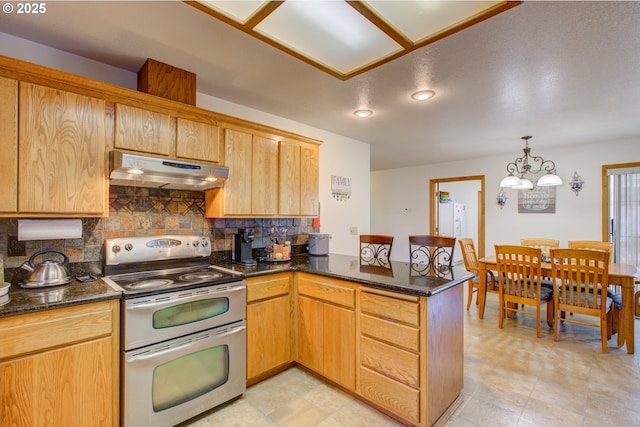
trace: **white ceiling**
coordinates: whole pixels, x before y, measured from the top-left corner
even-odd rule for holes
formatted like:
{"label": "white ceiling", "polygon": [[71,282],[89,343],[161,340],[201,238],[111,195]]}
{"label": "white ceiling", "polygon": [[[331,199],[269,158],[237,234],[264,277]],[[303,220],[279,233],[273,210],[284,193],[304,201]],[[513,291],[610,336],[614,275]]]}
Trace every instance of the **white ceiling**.
{"label": "white ceiling", "polygon": [[[92,1],[52,2],[43,15],[0,14],[1,31],[135,72],[148,57],[197,73],[199,92],[369,143],[371,147],[371,170],[375,170],[476,158],[504,153],[521,156],[522,135],[533,135],[531,153],[544,156],[544,147],[584,144],[640,135],[640,2],[527,2],[469,28],[346,81],[339,80],[179,1],[105,2]],[[418,89],[433,89],[437,96],[422,104],[410,99],[410,94]],[[357,108],[373,109],[375,115],[363,120],[351,114]]]}

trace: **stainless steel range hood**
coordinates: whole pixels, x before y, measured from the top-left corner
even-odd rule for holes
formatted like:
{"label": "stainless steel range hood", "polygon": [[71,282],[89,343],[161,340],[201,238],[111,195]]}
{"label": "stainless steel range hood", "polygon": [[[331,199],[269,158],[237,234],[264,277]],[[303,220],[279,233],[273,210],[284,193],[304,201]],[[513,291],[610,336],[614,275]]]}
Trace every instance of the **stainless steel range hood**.
{"label": "stainless steel range hood", "polygon": [[211,165],[202,163],[190,162],[130,153],[115,150],[110,153],[110,185],[117,185],[198,191],[202,191],[222,186],[223,182],[228,178],[229,171],[228,167]]}

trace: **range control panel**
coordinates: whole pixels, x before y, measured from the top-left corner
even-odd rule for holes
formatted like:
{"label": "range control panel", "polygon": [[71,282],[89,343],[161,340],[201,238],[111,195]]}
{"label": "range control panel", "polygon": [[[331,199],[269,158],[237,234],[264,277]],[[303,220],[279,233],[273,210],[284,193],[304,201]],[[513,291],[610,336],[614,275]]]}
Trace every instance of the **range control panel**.
{"label": "range control panel", "polygon": [[141,237],[129,237],[110,239],[105,240],[105,265],[115,265],[129,263],[185,258],[204,257],[209,257],[211,253],[211,245],[210,238],[206,236],[192,235],[167,235],[163,236]]}

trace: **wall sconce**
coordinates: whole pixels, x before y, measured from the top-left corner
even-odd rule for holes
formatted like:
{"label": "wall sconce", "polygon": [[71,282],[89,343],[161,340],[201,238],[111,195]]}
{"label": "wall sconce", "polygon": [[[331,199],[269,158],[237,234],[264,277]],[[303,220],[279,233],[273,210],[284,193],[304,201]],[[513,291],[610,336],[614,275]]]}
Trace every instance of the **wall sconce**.
{"label": "wall sconce", "polygon": [[582,190],[584,183],[584,182],[581,177],[577,172],[574,172],[573,176],[570,182],[569,183],[571,190],[576,194],[574,195],[578,196],[578,193]]}
{"label": "wall sconce", "polygon": [[496,198],[496,202],[500,207],[501,210],[506,202],[507,198],[507,197],[503,189],[501,189]]}

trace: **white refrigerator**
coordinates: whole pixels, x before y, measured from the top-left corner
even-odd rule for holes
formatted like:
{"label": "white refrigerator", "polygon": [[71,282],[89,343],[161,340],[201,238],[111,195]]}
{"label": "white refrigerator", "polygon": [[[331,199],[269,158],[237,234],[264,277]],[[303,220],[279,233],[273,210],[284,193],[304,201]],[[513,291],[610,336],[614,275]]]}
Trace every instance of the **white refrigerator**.
{"label": "white refrigerator", "polygon": [[[466,205],[461,203],[452,202],[450,203],[439,203],[439,234],[445,236],[453,236],[457,239],[465,237],[467,232],[466,228]],[[463,260],[461,251],[457,240],[454,252],[453,264],[463,264]]]}

